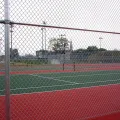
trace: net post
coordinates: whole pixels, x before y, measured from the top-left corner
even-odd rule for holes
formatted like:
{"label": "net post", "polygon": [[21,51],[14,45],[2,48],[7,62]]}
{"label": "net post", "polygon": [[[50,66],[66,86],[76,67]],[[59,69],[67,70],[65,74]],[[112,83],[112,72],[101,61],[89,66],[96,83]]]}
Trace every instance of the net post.
{"label": "net post", "polygon": [[64,70],[64,62],[63,64],[63,72]]}
{"label": "net post", "polygon": [[9,12],[9,0],[5,0],[4,4],[5,14],[4,12],[5,16],[5,104],[6,116],[6,120],[10,120],[10,55],[9,40],[9,36],[10,28],[9,23],[10,25]]}
{"label": "net post", "polygon": [[75,72],[75,62],[73,62],[73,68]]}

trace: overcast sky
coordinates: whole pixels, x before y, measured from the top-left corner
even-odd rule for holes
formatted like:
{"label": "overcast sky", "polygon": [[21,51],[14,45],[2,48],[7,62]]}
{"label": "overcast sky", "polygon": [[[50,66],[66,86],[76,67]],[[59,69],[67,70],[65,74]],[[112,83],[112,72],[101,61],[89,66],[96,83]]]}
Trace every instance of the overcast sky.
{"label": "overcast sky", "polygon": [[[47,25],[51,25],[69,27],[90,29],[107,31],[120,32],[120,0],[10,0],[10,19],[13,21],[18,22],[31,23],[38,24],[42,24],[42,21],[46,21]],[[116,35],[99,33],[94,33],[78,31],[68,30],[64,30],[47,28],[46,30],[46,34],[47,46],[48,47],[48,40],[54,37],[59,37],[60,34],[65,34],[68,39],[69,40],[73,42],[73,48],[75,49],[82,48],[86,48],[89,46],[94,45],[98,47],[100,47],[100,42],[99,37],[102,37],[101,45],[102,47],[110,50],[112,49],[116,49],[120,50],[120,35]],[[19,50],[20,54],[35,54],[35,51],[41,49],[42,47],[42,37],[41,32],[42,34],[41,28],[35,27],[26,27],[15,25],[13,29],[13,48],[17,48]],[[4,9],[3,5],[3,0],[0,0],[0,12],[1,13],[0,18],[4,19],[3,9]]]}

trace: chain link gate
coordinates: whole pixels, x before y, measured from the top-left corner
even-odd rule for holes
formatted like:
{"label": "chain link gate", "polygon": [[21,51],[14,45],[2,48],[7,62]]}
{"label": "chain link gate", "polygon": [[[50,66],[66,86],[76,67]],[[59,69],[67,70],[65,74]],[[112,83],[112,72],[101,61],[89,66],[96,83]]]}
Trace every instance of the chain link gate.
{"label": "chain link gate", "polygon": [[119,23],[118,10],[114,8],[118,8],[120,3],[116,0],[114,4],[107,1],[94,1],[57,0],[58,1],[48,0],[41,1],[35,0],[28,0],[24,1],[20,0],[2,0],[0,3],[0,120],[79,120],[77,119],[83,120],[96,119],[108,115],[114,119],[115,119],[114,114],[119,117],[120,107],[120,97],[119,93],[120,87],[119,85],[120,81],[120,66],[119,33]]}

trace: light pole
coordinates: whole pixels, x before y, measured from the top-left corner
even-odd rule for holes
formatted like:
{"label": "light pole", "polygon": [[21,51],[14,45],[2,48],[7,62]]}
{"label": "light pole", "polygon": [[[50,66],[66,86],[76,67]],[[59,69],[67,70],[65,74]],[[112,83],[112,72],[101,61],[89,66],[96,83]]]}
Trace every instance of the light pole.
{"label": "light pole", "polygon": [[[45,51],[46,49],[46,28],[42,28],[44,29],[44,34],[45,46]],[[43,21],[43,24],[46,25],[46,23],[47,22]]]}
{"label": "light pole", "polygon": [[102,40],[104,38],[100,37],[99,37],[100,43],[100,48],[101,50],[101,46]]}
{"label": "light pole", "polygon": [[[64,69],[64,65],[66,61],[66,55],[65,57],[66,50],[65,46],[66,48],[66,43],[64,41],[62,50],[63,54],[63,71]],[[61,40],[62,40],[64,36],[66,37],[65,33],[64,35],[62,34],[60,35],[59,36]]]}
{"label": "light pole", "polygon": [[42,32],[42,52],[43,50],[43,45],[44,47],[43,40],[43,32],[44,28],[41,28]]}
{"label": "light pole", "polygon": [[[41,28],[42,32],[42,50],[44,50],[44,48],[46,51],[46,28],[43,27]],[[43,21],[43,25],[46,25],[46,23],[47,22]],[[44,47],[44,41],[45,43],[45,48]]]}

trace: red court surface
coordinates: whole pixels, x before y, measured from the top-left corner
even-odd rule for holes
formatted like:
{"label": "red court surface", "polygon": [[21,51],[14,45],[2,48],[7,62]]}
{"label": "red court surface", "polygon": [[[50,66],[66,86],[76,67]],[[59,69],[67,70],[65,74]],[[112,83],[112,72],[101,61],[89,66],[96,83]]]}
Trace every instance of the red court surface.
{"label": "red court surface", "polygon": [[[63,67],[63,66],[62,64],[58,65],[53,65],[55,66],[51,65],[41,65],[42,68],[51,67],[49,68],[55,67],[55,70],[49,69],[51,70],[44,70],[46,69],[38,70],[28,70],[16,71],[12,71],[10,72],[11,76],[13,74],[33,74],[46,73],[50,73],[59,72],[57,73],[61,72],[84,72],[95,71],[99,71],[103,70],[101,71],[112,70],[120,70],[120,64],[114,63],[116,64],[112,63],[114,64],[75,64],[76,68],[75,68],[76,70],[74,71],[73,64],[66,64],[64,65],[65,69],[63,70],[64,69],[59,70],[58,68]],[[4,75],[6,73],[1,71],[0,70],[0,75]]]}
{"label": "red court surface", "polygon": [[[120,112],[119,114],[120,108],[120,85],[111,85],[107,86],[95,87],[88,88],[84,88],[68,90],[61,91],[47,92],[35,93],[31,94],[27,94],[11,95],[11,120],[119,120],[120,118]],[[4,96],[0,96],[0,120],[5,120],[4,107]]]}
{"label": "red court surface", "polygon": [[87,119],[90,120],[120,120],[120,112],[116,112],[118,113],[114,113],[103,116],[94,118],[92,119]]}

